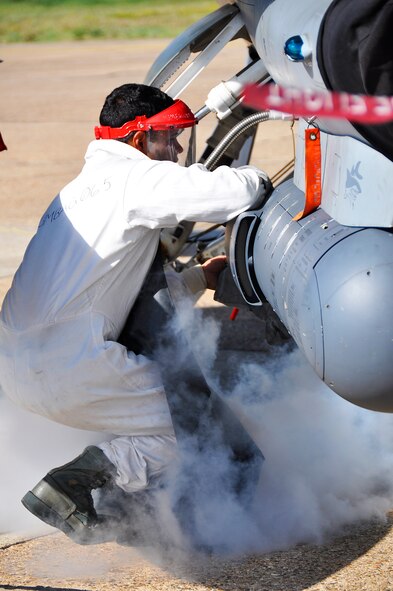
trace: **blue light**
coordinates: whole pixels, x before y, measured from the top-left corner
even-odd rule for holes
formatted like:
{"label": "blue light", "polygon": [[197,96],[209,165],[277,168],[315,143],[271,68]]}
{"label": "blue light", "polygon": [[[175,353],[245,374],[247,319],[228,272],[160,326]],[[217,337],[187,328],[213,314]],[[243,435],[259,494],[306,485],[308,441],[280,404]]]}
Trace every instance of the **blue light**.
{"label": "blue light", "polygon": [[298,61],[304,61],[305,57],[303,50],[304,40],[299,34],[295,36],[291,37],[285,42],[284,51],[288,58],[293,61],[297,62]]}

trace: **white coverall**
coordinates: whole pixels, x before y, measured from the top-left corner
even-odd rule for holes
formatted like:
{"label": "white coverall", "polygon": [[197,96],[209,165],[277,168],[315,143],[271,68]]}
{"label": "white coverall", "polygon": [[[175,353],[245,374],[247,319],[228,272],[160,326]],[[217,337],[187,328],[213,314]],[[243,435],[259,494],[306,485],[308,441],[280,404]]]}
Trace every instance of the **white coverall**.
{"label": "white coverall", "polygon": [[162,228],[175,226],[182,220],[223,223],[254,205],[261,180],[252,166],[234,170],[223,166],[211,172],[198,163],[186,168],[172,162],[152,160],[131,146],[114,140],[94,140],[88,147],[82,172],[60,192],[44,214],[3,303],[0,320],[0,382],[6,395],[26,409],[75,428],[111,433],[120,437],[99,446],[118,469],[117,484],[129,492],[146,487],[150,477],[161,473],[174,454],[175,440],[171,418],[159,370],[154,362],[142,355],[136,355],[116,342],[155,256]]}

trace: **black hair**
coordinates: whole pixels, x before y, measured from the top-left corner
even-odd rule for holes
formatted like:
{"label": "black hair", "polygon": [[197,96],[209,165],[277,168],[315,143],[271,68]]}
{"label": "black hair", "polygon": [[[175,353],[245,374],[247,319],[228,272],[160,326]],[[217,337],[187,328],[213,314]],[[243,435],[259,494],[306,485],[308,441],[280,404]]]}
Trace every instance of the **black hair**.
{"label": "black hair", "polygon": [[169,107],[174,103],[173,99],[160,89],[142,84],[132,83],[127,83],[113,90],[106,98],[105,102],[101,111],[99,120],[101,125],[113,127],[120,127],[127,122],[133,120],[138,116],[144,115],[150,117]]}

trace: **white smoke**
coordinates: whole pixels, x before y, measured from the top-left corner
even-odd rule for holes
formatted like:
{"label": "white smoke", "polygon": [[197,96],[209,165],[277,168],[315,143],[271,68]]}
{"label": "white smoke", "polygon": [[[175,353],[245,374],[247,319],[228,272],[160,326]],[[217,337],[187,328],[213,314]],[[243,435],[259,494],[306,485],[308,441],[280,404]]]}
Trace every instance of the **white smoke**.
{"label": "white smoke", "polygon": [[63,464],[81,453],[85,446],[103,440],[103,436],[96,433],[82,431],[63,426],[23,410],[5,398],[0,390],[0,472],[1,476],[0,499],[0,533],[21,532],[29,534],[54,531],[28,512],[21,503],[21,499],[50,469]]}
{"label": "white smoke", "polygon": [[[251,551],[268,551],[286,548],[301,542],[322,542],[330,535],[339,533],[344,526],[373,518],[384,519],[393,505],[393,416],[365,410],[346,402],[324,385],[298,349],[291,351],[285,347],[271,355],[260,353],[249,354],[250,361],[244,362],[244,352],[228,352],[231,373],[237,375],[221,394],[234,411],[260,448],[265,457],[252,508],[247,511],[233,496],[226,494],[231,484],[223,488],[225,465],[228,459],[224,451],[213,443],[208,460],[205,451],[199,452],[192,437],[183,447],[183,459],[166,492],[172,497],[164,503],[172,506],[179,493],[179,483],[190,492],[194,506],[192,519],[201,545],[218,552],[238,554]],[[195,355],[206,371],[211,372],[218,332],[211,319],[205,325],[198,310],[191,313],[190,307],[181,305],[180,309],[180,326],[187,329]],[[215,382],[215,388],[219,388],[216,378],[210,373],[209,383]],[[214,433],[209,434],[214,441]]]}
{"label": "white smoke", "polygon": [[[223,352],[234,379],[221,393],[265,455],[252,507],[247,509],[229,492],[231,471],[226,448],[216,444],[216,433],[209,432],[213,446],[201,450],[192,436],[182,443],[182,459],[173,469],[168,486],[158,497],[158,512],[161,530],[175,549],[185,550],[189,541],[186,524],[201,547],[220,553],[237,554],[286,548],[301,542],[321,542],[347,525],[376,517],[383,520],[393,504],[393,416],[363,410],[341,399],[323,384],[298,350],[289,351],[285,348],[270,355],[262,353]],[[0,432],[2,485],[0,495],[0,532],[38,529],[41,523],[22,507],[20,499],[48,470],[73,458],[87,445],[102,440],[102,435],[64,427],[21,410],[0,396]],[[219,329],[215,321],[202,319],[200,310],[193,311],[189,305],[182,307],[180,322],[174,328],[172,344],[178,339],[180,327],[187,330],[197,358],[209,375],[209,382],[219,389],[213,368]],[[186,490],[193,506],[190,515],[184,508],[185,522],[180,527],[174,508]],[[170,348],[170,361],[182,373],[183,352]]]}
{"label": "white smoke", "polygon": [[383,519],[393,504],[393,416],[364,410],[345,401],[331,391],[320,381],[298,349],[262,364],[246,364],[241,367],[239,379],[231,395],[231,400],[263,451],[266,460],[263,466],[254,511],[261,535],[257,549],[284,548],[300,542],[322,542],[328,534],[337,533],[345,525],[376,517]]}

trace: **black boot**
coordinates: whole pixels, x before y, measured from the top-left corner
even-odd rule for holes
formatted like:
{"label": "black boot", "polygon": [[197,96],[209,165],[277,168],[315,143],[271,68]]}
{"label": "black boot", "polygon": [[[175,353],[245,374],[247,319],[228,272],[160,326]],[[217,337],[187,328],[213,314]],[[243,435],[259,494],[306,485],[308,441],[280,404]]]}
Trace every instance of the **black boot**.
{"label": "black boot", "polygon": [[116,468],[99,448],[89,445],[84,452],[72,461],[60,467],[52,469],[36,486],[23,497],[22,503],[28,510],[43,521],[59,529],[77,543],[84,544],[99,543],[113,539],[114,535],[110,531],[114,524],[110,519],[96,513],[91,492],[94,489],[100,488],[112,480],[116,472]]}

